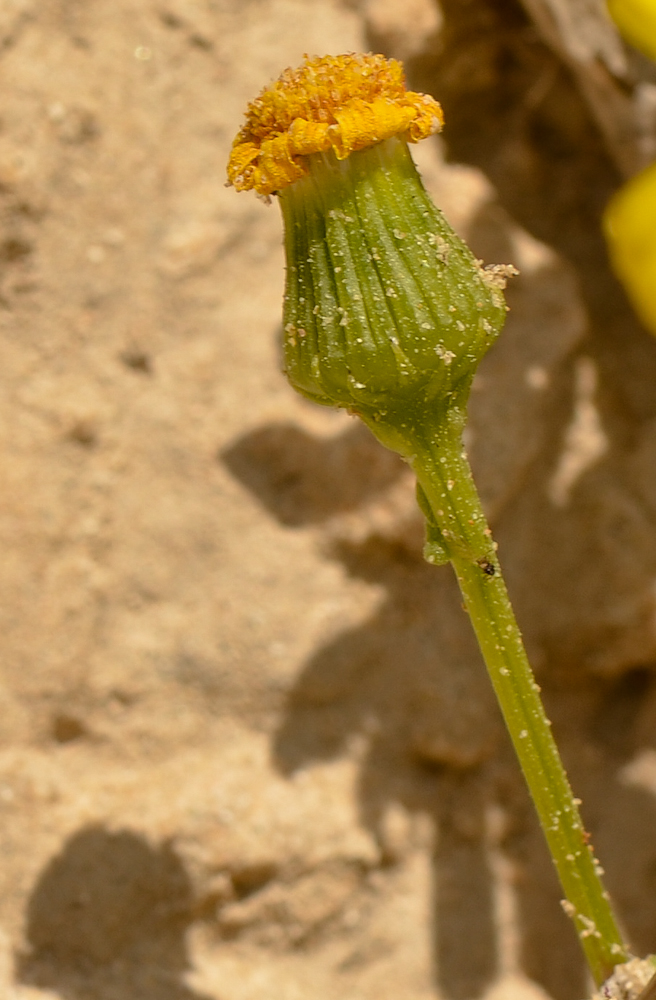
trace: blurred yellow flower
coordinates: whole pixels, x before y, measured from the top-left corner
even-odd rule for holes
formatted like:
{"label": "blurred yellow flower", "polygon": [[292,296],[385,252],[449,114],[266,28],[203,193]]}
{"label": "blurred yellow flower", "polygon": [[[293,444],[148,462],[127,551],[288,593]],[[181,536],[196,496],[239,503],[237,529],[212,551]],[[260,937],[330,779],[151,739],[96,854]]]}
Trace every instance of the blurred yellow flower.
{"label": "blurred yellow flower", "polygon": [[[656,163],[631,180],[613,199],[605,211],[604,226],[614,268],[623,283],[636,311],[648,328],[656,335]],[[656,59],[656,0],[608,0],[608,9],[624,37],[633,45],[651,58]]]}
{"label": "blurred yellow flower", "polygon": [[608,0],[608,8],[611,15],[624,37],[635,47],[652,58],[656,60],[656,0]]}
{"label": "blurred yellow flower", "polygon": [[656,335],[656,164],[652,164],[623,187],[611,201],[605,212],[604,225],[614,268],[621,279],[638,314],[650,330]]}

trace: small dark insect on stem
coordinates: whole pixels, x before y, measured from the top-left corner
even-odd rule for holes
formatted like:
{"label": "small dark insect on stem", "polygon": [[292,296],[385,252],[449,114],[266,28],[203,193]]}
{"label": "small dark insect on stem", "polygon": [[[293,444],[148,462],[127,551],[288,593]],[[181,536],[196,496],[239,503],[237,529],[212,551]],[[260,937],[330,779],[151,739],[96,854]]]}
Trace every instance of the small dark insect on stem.
{"label": "small dark insect on stem", "polygon": [[495,565],[485,558],[482,558],[477,560],[478,565],[486,575],[490,576],[494,576],[496,572]]}

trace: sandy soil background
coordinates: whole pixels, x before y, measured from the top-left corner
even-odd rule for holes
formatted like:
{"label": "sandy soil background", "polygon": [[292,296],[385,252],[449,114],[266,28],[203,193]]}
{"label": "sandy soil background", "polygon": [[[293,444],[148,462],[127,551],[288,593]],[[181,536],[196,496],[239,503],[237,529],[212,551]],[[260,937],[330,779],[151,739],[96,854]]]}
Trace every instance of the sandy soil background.
{"label": "sandy soil background", "polygon": [[411,84],[440,98],[448,118],[444,138],[416,150],[426,184],[485,261],[516,263],[507,329],[480,371],[472,401],[469,447],[534,664],[624,926],[638,953],[656,949],[656,346],[637,325],[609,271],[599,228],[600,211],[623,177],[653,153],[654,81],[648,66],[624,51],[597,4],[580,0],[369,0],[4,0],[0,6],[0,445],[2,449],[0,596],[0,996],[13,1000],[354,1000],[584,997],[587,987],[581,959],[448,568],[437,570],[421,563],[422,532],[407,471],[347,416],[320,410],[294,397],[280,373],[277,342],[283,269],[278,209],[224,187],[224,161],[248,99],[302,54],[372,49],[405,59]]}

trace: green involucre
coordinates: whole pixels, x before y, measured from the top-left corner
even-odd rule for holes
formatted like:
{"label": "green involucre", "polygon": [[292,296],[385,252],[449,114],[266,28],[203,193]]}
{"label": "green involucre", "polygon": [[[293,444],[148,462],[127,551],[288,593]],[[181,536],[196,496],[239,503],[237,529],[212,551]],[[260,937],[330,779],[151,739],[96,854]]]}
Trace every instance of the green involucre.
{"label": "green involucre", "polygon": [[481,358],[498,335],[506,314],[498,276],[483,269],[431,201],[422,184],[405,142],[395,137],[338,161],[333,154],[314,154],[309,175],[279,192],[284,219],[287,272],[284,309],[284,354],[287,377],[298,391],[319,403],[350,408],[374,419],[400,404],[446,398],[465,380],[468,384]]}

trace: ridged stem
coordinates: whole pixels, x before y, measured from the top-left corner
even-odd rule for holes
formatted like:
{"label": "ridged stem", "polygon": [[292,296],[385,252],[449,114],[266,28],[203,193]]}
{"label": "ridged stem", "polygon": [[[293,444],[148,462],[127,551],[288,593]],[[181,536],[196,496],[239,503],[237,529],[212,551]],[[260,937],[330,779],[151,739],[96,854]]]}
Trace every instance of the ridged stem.
{"label": "ridged stem", "polygon": [[[453,565],[472,624],[509,732],[532,797],[567,900],[566,909],[573,920],[595,982],[599,985],[611,974],[615,965],[629,958],[601,878],[601,869],[595,858],[555,742],[540,697],[539,688],[532,673],[497,558],[494,545],[463,448],[461,436],[465,408],[451,404],[438,419],[405,418],[403,422],[404,452],[414,471],[429,507],[429,533]],[[370,422],[371,429],[385,441],[386,436],[379,424]]]}

